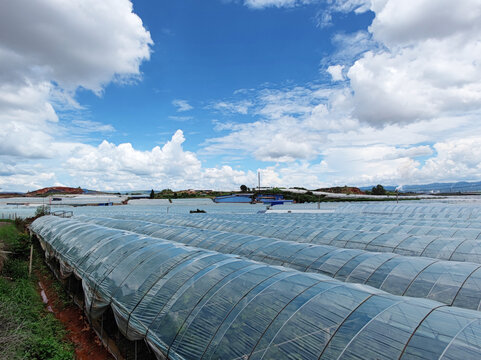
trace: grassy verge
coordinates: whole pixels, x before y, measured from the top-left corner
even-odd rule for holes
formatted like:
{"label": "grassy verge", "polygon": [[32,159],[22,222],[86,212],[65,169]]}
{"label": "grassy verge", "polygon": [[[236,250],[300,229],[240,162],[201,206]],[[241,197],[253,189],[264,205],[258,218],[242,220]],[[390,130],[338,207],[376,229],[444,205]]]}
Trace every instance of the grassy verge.
{"label": "grassy verge", "polygon": [[[74,358],[73,346],[65,340],[66,334],[63,326],[60,321],[55,318],[53,314],[47,311],[37,290],[38,279],[36,275],[28,276],[28,260],[30,245],[29,237],[18,230],[13,222],[2,222],[0,226],[0,244],[3,244],[5,250],[10,252],[0,274],[0,359],[46,359],[65,360]],[[34,262],[34,269],[36,273],[45,272],[45,266],[38,256]]]}

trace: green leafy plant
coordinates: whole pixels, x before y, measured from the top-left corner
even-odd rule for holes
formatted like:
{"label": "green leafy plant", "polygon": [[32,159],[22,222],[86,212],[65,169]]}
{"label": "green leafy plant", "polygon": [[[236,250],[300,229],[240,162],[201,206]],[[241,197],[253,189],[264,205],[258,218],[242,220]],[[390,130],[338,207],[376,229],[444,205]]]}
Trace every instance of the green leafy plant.
{"label": "green leafy plant", "polygon": [[35,217],[41,217],[39,216],[49,215],[50,213],[50,207],[48,206],[39,206],[36,211],[35,213]]}

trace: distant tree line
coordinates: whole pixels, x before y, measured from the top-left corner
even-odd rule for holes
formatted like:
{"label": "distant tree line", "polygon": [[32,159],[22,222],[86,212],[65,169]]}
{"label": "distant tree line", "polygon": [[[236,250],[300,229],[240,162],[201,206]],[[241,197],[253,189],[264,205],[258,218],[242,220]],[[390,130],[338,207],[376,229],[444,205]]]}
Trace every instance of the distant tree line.
{"label": "distant tree line", "polygon": [[371,191],[372,195],[386,195],[386,191],[382,185],[378,184],[377,186],[373,187]]}
{"label": "distant tree line", "polygon": [[159,192],[155,192],[154,190],[151,190],[149,198],[154,199],[174,199],[197,198],[213,198],[219,196],[228,195],[232,192],[226,192],[210,191],[206,192],[200,191],[174,191],[170,189],[164,189]]}
{"label": "distant tree line", "polygon": [[[251,191],[253,192],[253,199],[259,195],[280,194],[287,200],[293,200],[297,203],[304,203],[308,202],[312,203],[321,202],[363,201],[367,200],[363,198],[349,197],[336,198],[328,197],[324,195],[315,195],[313,192],[303,188],[301,188],[307,192],[303,193],[293,193],[279,188],[265,189],[259,190],[255,188],[249,188],[245,185],[240,185],[240,192],[245,193]],[[219,196],[229,195],[233,192],[207,191],[209,192],[195,191],[174,191],[170,189],[164,189],[160,192],[156,192],[152,189],[149,197],[152,199],[170,199],[168,200],[187,198],[213,198]],[[395,192],[387,191],[385,189],[382,185],[378,184],[377,186],[373,187],[371,191],[365,191],[366,194],[373,195],[395,195]],[[378,201],[391,200],[386,198],[379,198]]]}
{"label": "distant tree line", "polygon": [[389,191],[385,189],[382,185],[378,184],[377,186],[373,187],[372,187],[371,191],[364,191],[369,195],[391,195],[393,196],[398,194],[398,192],[396,191]]}

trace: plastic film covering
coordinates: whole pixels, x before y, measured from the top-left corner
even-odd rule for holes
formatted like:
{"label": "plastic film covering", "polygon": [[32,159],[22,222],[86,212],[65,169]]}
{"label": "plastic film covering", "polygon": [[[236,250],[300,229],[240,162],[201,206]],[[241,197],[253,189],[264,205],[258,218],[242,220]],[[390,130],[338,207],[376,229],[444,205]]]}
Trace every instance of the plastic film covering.
{"label": "plastic film covering", "polygon": [[[324,214],[320,215],[306,214],[284,214],[218,214],[214,216],[209,214],[203,214],[192,222],[192,217],[187,214],[178,214],[174,217],[164,213],[154,213],[150,214],[130,214],[126,216],[121,214],[115,214],[120,217],[130,217],[130,215],[144,215],[151,218],[156,217],[173,221],[172,225],[192,226],[217,230],[238,230],[238,232],[269,236],[266,232],[274,226],[273,234],[285,227],[291,228],[290,232],[283,235],[296,240],[304,229],[314,228],[356,230],[366,232],[397,233],[421,236],[441,236],[446,238],[481,239],[481,227],[480,222],[475,220],[465,221],[448,219],[443,221],[432,220],[404,219],[397,216],[361,214]],[[232,224],[237,227],[233,229]]]}
{"label": "plastic film covering", "polygon": [[[352,229],[370,229],[375,231],[392,229],[395,226],[397,230],[405,232],[408,230],[421,231],[421,234],[434,229],[442,229],[446,228],[459,229],[480,229],[479,221],[481,218],[473,216],[465,217],[454,216],[443,218],[429,218],[421,212],[417,212],[414,216],[405,217],[402,212],[363,212],[357,211],[349,212],[337,210],[339,212],[315,214],[317,213],[291,213],[287,214],[277,213],[264,213],[260,214],[250,213],[246,213],[200,214],[198,218],[213,220],[214,219],[218,221],[218,226],[222,226],[224,220],[247,222],[253,221],[259,224],[270,224],[290,226],[315,226],[319,224],[326,226],[335,226],[337,222],[344,227],[348,227]],[[129,211],[129,214],[133,214],[153,216],[169,216],[171,215],[151,207],[141,212]],[[99,214],[119,215],[126,212],[108,210],[98,210]],[[438,209],[435,202],[428,207],[423,206],[422,209],[428,209],[432,211]],[[175,214],[175,218],[191,218],[190,214]],[[450,207],[446,209],[446,213],[456,213],[459,209]],[[342,209],[349,205],[344,205],[337,209]],[[402,210],[402,205],[398,205],[400,210]],[[364,205],[358,204],[356,206],[362,207]],[[477,207],[470,208],[477,210]]]}
{"label": "plastic film covering", "polygon": [[[360,230],[320,228],[308,227],[300,231],[298,227],[271,225],[264,223],[255,231],[258,235],[284,240],[322,245],[329,245],[343,248],[358,249],[375,252],[389,252],[409,256],[424,256],[438,259],[477,263],[481,264],[481,239],[449,238],[437,236],[425,235],[418,236],[407,233],[386,233]],[[215,224],[218,220],[202,217],[198,219],[184,215],[168,216],[164,214],[153,217],[147,215],[133,214],[132,216],[126,215],[116,215],[115,218],[121,219],[130,218],[162,224],[196,228],[210,230],[217,228]],[[247,224],[239,221],[223,220],[223,231],[237,233],[250,234],[252,228],[258,227],[255,223]],[[259,235],[264,232],[270,235]],[[269,222],[266,217],[265,222]]]}
{"label": "plastic film covering", "polygon": [[216,231],[157,224],[143,221],[113,219],[109,218],[94,218],[81,216],[76,219],[112,228],[121,229],[224,253],[241,255],[250,259],[274,265],[280,265],[306,272],[320,273],[342,281],[369,285],[396,295],[404,295],[431,299],[450,305],[456,304],[461,307],[477,310],[481,307],[481,292],[476,292],[481,286],[481,265],[472,263],[445,261],[422,257],[403,256],[390,253],[380,253],[349,249],[342,249],[331,246],[298,243],[254,236],[247,236]]}
{"label": "plastic film covering", "polygon": [[481,323],[481,313],[452,307],[430,300],[397,296],[363,285],[343,283],[321,274],[304,273],[243,258],[188,246],[178,243],[78,221],[47,216],[36,220],[30,227],[42,242],[49,257],[53,256],[71,266],[82,280],[86,301],[86,310],[90,318],[99,317],[108,307],[112,308],[120,331],[130,340],[143,339],[149,344],[159,358],[186,359],[317,359],[348,358],[365,359],[422,358],[425,353],[436,354],[440,358],[480,359],[481,355],[481,332],[476,331]]}
{"label": "plastic film covering", "polygon": [[336,211],[340,213],[359,213],[394,214],[398,216],[411,218],[442,219],[481,219],[481,209],[474,203],[470,204],[456,205],[444,203],[438,203],[431,201],[427,201],[429,202],[396,204],[390,203],[378,203],[366,202],[362,204],[345,204]]}
{"label": "plastic film covering", "polygon": [[[433,226],[438,228],[445,227],[456,227],[464,229],[473,228],[480,228],[481,213],[478,199],[474,197],[467,198],[459,197],[444,198],[440,197],[432,197],[431,200],[390,202],[338,202],[320,203],[321,213],[316,213],[317,204],[300,204],[273,206],[274,212],[267,211],[261,218],[257,212],[265,212],[265,205],[255,204],[216,204],[202,199],[202,204],[188,199],[186,203],[180,204],[187,199],[174,200],[171,205],[165,200],[167,206],[155,205],[155,201],[146,200],[144,206],[128,206],[128,214],[146,214],[150,216],[165,215],[189,215],[189,210],[193,210],[197,207],[207,211],[207,216],[230,219],[268,219],[269,224],[276,220],[280,225],[285,224],[291,226],[317,223],[323,220],[342,223],[348,225],[352,221],[352,226],[356,226],[363,220],[375,229],[376,225],[381,229],[386,226],[399,225]],[[110,216],[125,213],[125,207],[78,207],[72,209],[76,215],[87,215]],[[276,209],[293,210],[288,215],[275,212]],[[304,211],[299,214],[296,210]]]}

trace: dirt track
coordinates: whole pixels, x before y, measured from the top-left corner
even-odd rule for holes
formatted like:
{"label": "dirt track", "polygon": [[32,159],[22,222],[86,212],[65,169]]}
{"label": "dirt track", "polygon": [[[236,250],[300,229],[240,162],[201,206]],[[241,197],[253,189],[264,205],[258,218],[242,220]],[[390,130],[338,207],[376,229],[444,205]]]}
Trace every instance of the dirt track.
{"label": "dirt track", "polygon": [[54,280],[51,276],[47,276],[37,273],[38,278],[40,281],[38,291],[41,293],[43,289],[47,300],[46,307],[50,307],[55,316],[63,323],[68,333],[67,337],[75,346],[75,355],[77,360],[107,360],[114,359],[110,353],[104,348],[95,332],[91,329],[82,311],[74,304],[63,306],[52,284]]}

